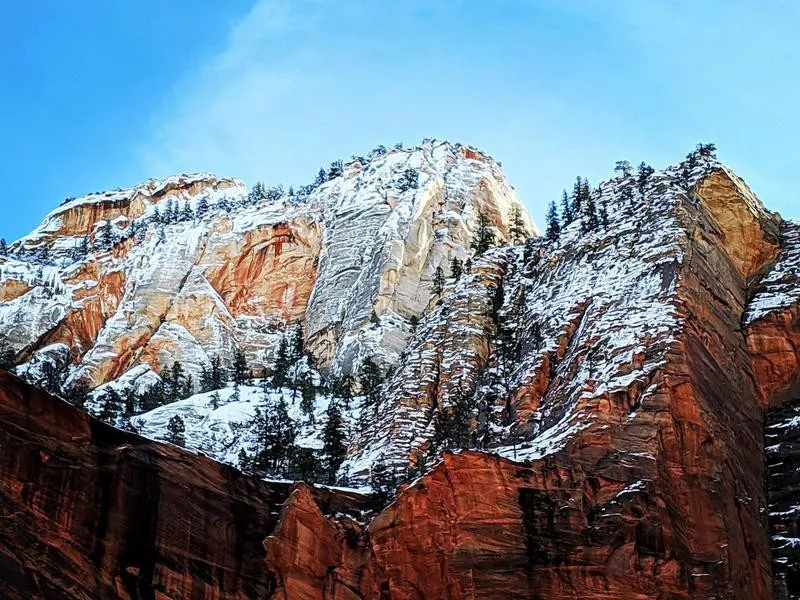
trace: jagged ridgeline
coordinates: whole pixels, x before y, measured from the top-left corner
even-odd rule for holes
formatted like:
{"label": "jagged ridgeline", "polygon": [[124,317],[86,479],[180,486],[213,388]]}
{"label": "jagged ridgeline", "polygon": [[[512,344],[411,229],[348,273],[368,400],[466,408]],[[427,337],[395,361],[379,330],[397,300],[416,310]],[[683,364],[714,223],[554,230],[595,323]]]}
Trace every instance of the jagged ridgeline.
{"label": "jagged ridgeline", "polygon": [[[255,475],[350,485],[370,484],[384,503],[395,495],[398,481],[419,475],[370,523],[366,539],[349,545],[330,534],[341,573],[359,564],[359,589],[425,590],[424,597],[520,597],[768,598],[774,588],[782,599],[800,595],[795,481],[800,333],[800,237],[797,226],[768,211],[742,180],[717,161],[713,145],[700,145],[679,164],[662,170],[620,161],[614,176],[594,187],[581,177],[549,208],[545,234],[541,238],[496,161],[473,148],[430,140],[415,148],[383,148],[320,171],[313,184],[295,190],[197,174],[68,200],[27,237],[0,248],[0,365],[85,408],[109,423],[203,452]],[[309,516],[310,495],[298,492],[283,510]],[[272,543],[272,553],[296,547],[291,519],[285,515],[287,544]],[[304,557],[313,572],[330,573],[330,565],[316,554]],[[763,518],[770,515],[772,550]],[[328,520],[316,510],[318,530]]]}
{"label": "jagged ridgeline", "polygon": [[[635,172],[626,161],[617,164],[618,177],[593,190],[580,176],[559,209],[549,206],[546,240],[537,238],[530,219],[493,159],[469,147],[429,141],[414,149],[376,147],[369,155],[321,169],[312,184],[295,190],[256,183],[248,192],[240,181],[205,175],[183,176],[65,201],[32,233],[8,248],[2,243],[1,361],[39,386],[64,396],[112,424],[185,445],[259,474],[347,483],[422,471],[439,449],[479,447],[518,457],[536,456],[575,427],[566,406],[588,386],[615,386],[613,363],[607,359],[630,348],[598,337],[597,346],[574,349],[572,373],[558,375],[559,349],[588,316],[607,313],[606,305],[629,317],[641,312],[636,338],[658,322],[665,346],[674,323],[658,294],[630,303],[629,295],[656,262],[678,261],[677,231],[663,227],[674,204],[716,166],[713,146],[699,146],[680,167],[657,174],[644,163]],[[619,272],[619,245],[643,255]],[[635,371],[636,381],[645,380],[659,365],[652,359]],[[649,244],[640,226],[643,222],[655,232]],[[543,403],[548,392],[562,404]]]}
{"label": "jagged ridgeline", "polygon": [[[559,203],[551,202],[545,236],[541,238],[495,160],[472,148],[429,140],[416,148],[383,148],[321,170],[312,184],[295,189],[256,184],[248,191],[240,181],[208,175],[181,176],[66,201],[33,232],[4,250],[0,265],[2,361],[32,382],[82,405],[108,423],[195,449],[256,474],[345,484],[370,483],[389,489],[395,480],[423,472],[442,449],[481,448],[524,461],[550,454],[598,418],[597,403],[610,398],[633,416],[654,392],[683,317],[676,308],[677,276],[690,248],[691,221],[699,219],[702,193],[714,182],[724,181],[776,240],[778,224],[738,179],[716,161],[713,145],[700,145],[679,165],[662,171],[618,161],[615,177],[594,188],[580,176]],[[746,259],[760,265],[774,249],[774,245]]]}
{"label": "jagged ridgeline", "polygon": [[[378,147],[365,157],[336,162],[319,173],[312,184],[294,189],[257,183],[249,190],[238,180],[202,174],[146,182],[133,188],[67,199],[31,234],[5,248],[0,262],[0,333],[5,361],[29,380],[86,407],[108,422],[197,448],[217,458],[268,474],[338,481],[348,480],[347,467],[339,469],[360,425],[373,420],[372,412],[385,400],[385,382],[419,323],[474,254],[497,244],[520,243],[537,231],[495,160],[470,147],[429,140],[412,149]],[[337,455],[315,465],[312,450],[324,441]],[[269,440],[266,430],[283,432]],[[265,456],[264,444],[277,448]]]}

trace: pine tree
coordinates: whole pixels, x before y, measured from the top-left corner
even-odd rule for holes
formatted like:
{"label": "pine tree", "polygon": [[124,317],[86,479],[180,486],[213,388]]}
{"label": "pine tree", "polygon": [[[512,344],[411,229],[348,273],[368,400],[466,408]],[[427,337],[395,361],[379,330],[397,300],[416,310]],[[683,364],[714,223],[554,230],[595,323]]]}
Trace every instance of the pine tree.
{"label": "pine tree", "polygon": [[185,399],[191,397],[195,392],[194,380],[191,373],[186,373],[183,383],[181,393],[181,397]]}
{"label": "pine tree", "polygon": [[202,392],[206,392],[221,389],[225,386],[226,375],[221,365],[220,357],[216,356],[211,359],[210,366],[201,365],[201,373],[200,388]]}
{"label": "pine tree", "polygon": [[353,386],[354,382],[352,376],[348,374],[341,377],[332,377],[330,386],[332,394],[342,399],[345,406],[349,408],[349,403],[353,396]]}
{"label": "pine tree", "polygon": [[265,188],[263,183],[259,181],[255,183],[248,194],[247,199],[247,204],[255,204],[262,200],[266,198],[266,193]]}
{"label": "pine tree", "polygon": [[210,395],[209,404],[213,410],[217,410],[219,407],[221,402],[221,398],[217,390]]}
{"label": "pine tree", "polygon": [[456,280],[460,278],[463,273],[463,263],[458,257],[454,256],[451,260],[450,265],[450,276]]}
{"label": "pine tree", "polygon": [[476,403],[476,426],[474,434],[475,447],[482,449],[488,448],[494,438],[492,426],[494,420],[492,411],[490,409],[490,405],[496,398],[491,395],[480,398]]}
{"label": "pine tree", "polygon": [[405,192],[411,189],[417,189],[419,185],[419,174],[418,170],[412,167],[408,167],[403,172],[398,183],[398,188],[401,193]]}
{"label": "pine tree", "polygon": [[189,202],[185,202],[183,206],[181,217],[181,220],[186,221],[190,221],[194,219],[194,215]]}
{"label": "pine tree", "polygon": [[136,402],[136,395],[135,390],[131,387],[125,389],[122,395],[123,419],[129,420],[135,414]]}
{"label": "pine tree", "polygon": [[445,278],[444,273],[441,266],[437,266],[435,270],[433,279],[432,280],[432,293],[436,296],[441,296],[444,289],[445,282]]}
{"label": "pine tree", "polygon": [[285,193],[284,189],[282,185],[274,186],[268,188],[266,196],[267,196],[267,200],[273,203],[277,202],[284,197]]}
{"label": "pine tree", "polygon": [[168,392],[167,389],[170,384],[172,380],[172,368],[168,365],[164,365],[161,369],[159,373],[160,378],[165,387],[165,396]]}
{"label": "pine tree", "polygon": [[166,438],[168,442],[178,446],[185,446],[185,441],[184,435],[185,431],[185,424],[182,418],[178,415],[174,415],[169,421],[167,427],[168,433]]}
{"label": "pine tree", "polygon": [[560,236],[561,228],[558,217],[558,214],[555,202],[551,201],[548,208],[547,217],[547,225],[546,234],[547,238],[553,241],[557,240]]}
{"label": "pine tree", "polygon": [[637,177],[637,183],[640,194],[643,197],[645,193],[647,185],[651,176],[654,172],[654,169],[645,163],[641,162],[638,168]]}
{"label": "pine tree", "polygon": [[290,359],[294,362],[298,361],[304,356],[304,329],[302,324],[298,324],[293,330],[292,339]]}
{"label": "pine tree", "polygon": [[314,422],[314,412],[316,396],[316,387],[310,376],[306,375],[301,380],[301,408],[305,414],[309,417],[309,422],[313,424]]}
{"label": "pine tree", "polygon": [[567,192],[564,190],[562,195],[561,206],[561,218],[563,225],[565,228],[574,221],[574,216]]}
{"label": "pine tree", "polygon": [[16,354],[12,346],[10,345],[5,337],[0,336],[0,370],[10,371],[15,367],[16,361]]}
{"label": "pine tree", "polygon": [[84,381],[78,381],[68,388],[65,392],[65,399],[78,408],[84,409],[90,393],[90,386]]}
{"label": "pine tree", "polygon": [[42,361],[40,369],[42,378],[39,383],[40,387],[51,394],[56,395],[61,395],[61,381],[60,374],[55,364],[49,361]]}
{"label": "pine tree", "polygon": [[211,366],[211,382],[213,386],[213,389],[222,389],[225,385],[227,378],[226,369],[221,364],[221,360],[218,355],[212,359]]}
{"label": "pine tree", "polygon": [[227,196],[223,196],[217,203],[217,206],[223,211],[227,213],[232,210],[232,205],[231,201]]}
{"label": "pine tree", "polygon": [[165,386],[163,381],[159,381],[154,385],[148,388],[146,391],[139,395],[138,402],[141,411],[146,412],[164,405],[165,403]]}
{"label": "pine tree", "polygon": [[608,228],[609,221],[608,218],[608,204],[607,200],[604,196],[601,200],[599,212],[600,222],[604,228]]}
{"label": "pine tree", "polygon": [[125,431],[138,434],[139,432],[137,427],[133,423],[130,416],[123,415],[121,419],[119,424],[119,428]]}
{"label": "pine tree", "polygon": [[169,224],[174,222],[173,212],[175,211],[174,204],[174,200],[170,197],[167,202],[164,214],[162,219],[162,223]]}
{"label": "pine tree", "polygon": [[318,173],[314,183],[314,187],[318,187],[325,183],[327,180],[326,172],[321,168]]}
{"label": "pine tree", "polygon": [[522,244],[528,237],[528,232],[524,222],[520,208],[515,204],[513,204],[510,213],[510,217],[509,236],[513,244]]}
{"label": "pine tree", "polygon": [[583,202],[583,183],[581,178],[579,175],[573,185],[571,208],[571,211],[574,217],[576,218],[582,214]]}
{"label": "pine tree", "polygon": [[78,261],[83,259],[87,257],[89,253],[88,241],[86,237],[83,237],[78,245],[74,247],[71,253],[71,257],[73,261]]}
{"label": "pine tree", "polygon": [[4,238],[0,238],[0,256],[7,256],[8,254],[8,249],[6,241]]}
{"label": "pine tree", "polygon": [[592,193],[588,190],[588,181],[584,193],[584,213],[582,221],[582,228],[584,232],[593,231],[597,229],[599,225],[599,222],[596,205]]}
{"label": "pine tree", "polygon": [[[377,364],[373,361],[371,357],[367,357],[362,363],[359,376],[363,394],[365,399],[364,402],[365,407],[375,407],[376,409],[380,399],[379,397],[382,380],[381,372]],[[365,414],[361,415],[366,418]],[[361,412],[366,413],[366,411]]]}
{"label": "pine tree", "polygon": [[434,434],[433,443],[436,450],[467,448],[471,445],[472,437],[470,428],[471,422],[471,408],[470,399],[460,391],[455,391],[450,397],[450,407],[440,407],[434,419]]}
{"label": "pine tree", "polygon": [[328,180],[333,179],[339,177],[343,175],[343,163],[340,159],[331,163],[328,173]]}
{"label": "pine tree", "polygon": [[182,365],[179,361],[175,361],[171,368],[165,366],[160,375],[165,387],[165,399],[169,402],[173,402],[183,397],[185,390],[185,386],[186,376]]}
{"label": "pine tree", "polygon": [[241,448],[238,454],[238,468],[244,473],[249,475],[253,474],[252,464],[252,460],[244,448]]}
{"label": "pine tree", "polygon": [[101,227],[99,234],[99,244],[101,248],[106,249],[110,249],[113,245],[113,241],[114,241],[112,228],[110,220],[106,220]]}
{"label": "pine tree", "polygon": [[36,259],[42,264],[46,264],[50,263],[50,251],[48,246],[42,243],[37,249]]}
{"label": "pine tree", "polygon": [[204,364],[201,365],[200,386],[200,392],[204,393],[214,390],[213,385],[211,381],[211,370],[209,366]]}
{"label": "pine tree", "polygon": [[256,435],[257,450],[253,456],[253,467],[255,471],[265,474],[279,475],[286,466],[286,459],[293,454],[296,435],[294,425],[288,414],[288,408],[282,395],[275,404],[265,403],[261,409],[256,409],[252,424]]}
{"label": "pine tree", "polygon": [[396,477],[387,465],[385,455],[381,455],[372,466],[370,474],[370,483],[378,506],[383,507],[395,496],[398,481]]}
{"label": "pine tree", "polygon": [[541,351],[543,342],[543,337],[541,327],[538,322],[534,322],[531,326],[531,338],[536,349]]}
{"label": "pine tree", "polygon": [[179,221],[180,209],[178,201],[174,200],[175,201],[171,201],[170,223],[175,223]]}
{"label": "pine tree", "polygon": [[486,213],[479,211],[477,219],[477,228],[473,237],[471,246],[474,250],[476,256],[480,256],[490,248],[495,245],[495,236],[492,230],[492,225],[491,221]]}
{"label": "pine tree", "polygon": [[337,473],[344,460],[347,451],[346,440],[345,426],[341,411],[338,405],[335,401],[331,401],[326,410],[326,418],[322,433],[323,441],[323,454],[325,458],[324,465],[328,483],[335,483]]}
{"label": "pine tree", "polygon": [[626,178],[630,176],[632,170],[631,163],[626,160],[616,161],[614,171],[618,173],[621,177]]}
{"label": "pine tree", "polygon": [[311,448],[301,447],[297,447],[290,458],[289,471],[290,479],[303,481],[307,483],[312,483],[318,481],[323,474],[323,466],[316,455],[317,451]]}
{"label": "pine tree", "polygon": [[114,425],[119,416],[121,409],[121,398],[117,392],[111,387],[107,387],[100,399],[100,412],[97,417],[104,422]]}
{"label": "pine tree", "polygon": [[234,382],[241,385],[246,384],[251,379],[252,374],[248,366],[245,354],[237,347],[234,352],[234,357],[232,377]]}
{"label": "pine tree", "polygon": [[714,143],[699,143],[696,148],[696,151],[698,155],[704,158],[717,159],[716,151],[717,149]]}
{"label": "pine tree", "polygon": [[274,387],[279,388],[286,386],[289,379],[289,369],[291,364],[289,346],[286,336],[281,336],[275,360],[274,370],[272,376],[272,383]]}
{"label": "pine tree", "polygon": [[163,219],[162,215],[159,210],[158,206],[157,205],[154,209],[152,217],[152,221],[157,224],[162,223]]}
{"label": "pine tree", "polygon": [[209,203],[206,197],[202,196],[198,202],[196,210],[196,213],[199,219],[200,218],[204,217],[208,212],[210,208]]}

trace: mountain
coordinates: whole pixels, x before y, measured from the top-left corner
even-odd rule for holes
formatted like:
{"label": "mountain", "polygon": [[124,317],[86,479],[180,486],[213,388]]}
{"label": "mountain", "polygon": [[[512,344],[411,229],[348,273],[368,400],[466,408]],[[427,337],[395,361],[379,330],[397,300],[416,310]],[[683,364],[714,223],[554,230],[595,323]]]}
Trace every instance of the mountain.
{"label": "mountain", "polygon": [[[38,385],[66,393],[80,381],[95,387],[87,407],[112,423],[160,440],[178,435],[185,446],[232,465],[259,454],[265,414],[293,432],[291,446],[298,456],[321,453],[328,480],[362,488],[358,492],[298,486],[279,498],[280,519],[259,529],[265,541],[263,592],[278,598],[702,598],[800,598],[796,439],[800,438],[798,368],[800,341],[800,227],[765,208],[745,183],[702,146],[679,164],[659,171],[620,164],[618,174],[593,189],[579,179],[559,225],[540,238],[495,161],[469,147],[429,141],[414,149],[383,150],[320,174],[316,183],[291,194],[210,176],[186,176],[67,202],[0,259],[0,331],[13,347],[17,373]],[[172,597],[191,598],[201,571],[171,562],[179,576],[146,576]],[[156,386],[174,391],[163,406],[104,414],[110,396],[136,400]],[[236,379],[237,363],[246,362],[253,373],[198,393],[188,382],[208,381],[215,357]],[[331,410],[340,411],[345,448],[339,462],[330,453]],[[289,458],[271,454],[271,478],[306,478]],[[213,586],[214,597],[249,597],[227,579]],[[20,381],[5,378],[5,400],[33,395]],[[119,431],[102,448],[118,448],[145,440]],[[217,565],[220,559],[190,539],[187,554]],[[330,512],[319,489],[350,509]],[[30,485],[56,495],[52,482],[33,477]],[[86,463],[87,478],[98,481],[100,467]],[[167,371],[183,364],[182,385]],[[25,480],[15,463],[8,481]],[[17,434],[30,437],[29,414]],[[205,516],[225,518],[216,506]],[[480,247],[485,234],[497,242]],[[113,568],[100,576],[106,586]]]}
{"label": "mountain", "polygon": [[[95,386],[120,378],[138,365],[150,365],[155,373],[178,359],[197,380],[201,367],[216,355],[230,366],[238,347],[257,371],[270,363],[282,331],[301,321],[305,327],[305,345],[316,360],[335,371],[349,372],[362,354],[391,363],[404,346],[410,319],[419,318],[431,300],[430,283],[437,266],[446,266],[452,257],[466,258],[477,214],[484,211],[502,239],[507,239],[512,206],[521,212],[526,233],[534,231],[528,216],[494,160],[466,147],[431,141],[411,150],[382,150],[341,166],[341,173],[290,194],[276,188],[250,195],[240,181],[207,175],[182,176],[70,200],[48,215],[34,232],[13,244],[2,266],[0,331],[26,361],[46,352],[70,364],[69,380],[84,379]],[[416,174],[413,188],[402,180],[408,168]],[[153,380],[148,371],[138,377]]]}

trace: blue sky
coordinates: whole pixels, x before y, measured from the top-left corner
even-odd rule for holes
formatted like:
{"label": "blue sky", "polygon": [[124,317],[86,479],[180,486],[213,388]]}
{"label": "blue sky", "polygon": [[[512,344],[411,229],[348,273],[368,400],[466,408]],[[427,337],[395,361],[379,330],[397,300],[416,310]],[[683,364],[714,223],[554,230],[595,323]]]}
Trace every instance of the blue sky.
{"label": "blue sky", "polygon": [[715,141],[721,158],[744,177],[767,205],[787,217],[800,218],[800,202],[794,181],[800,152],[800,42],[795,28],[800,21],[800,4],[791,0],[646,0],[408,0],[390,3],[371,0],[156,1],[44,0],[6,5],[0,40],[0,126],[4,148],[0,162],[0,235],[12,240],[28,231],[63,198],[180,172],[204,170],[272,183],[307,183],[320,166],[382,144],[418,142],[428,136],[473,144],[495,156],[540,224],[547,204],[580,173],[595,182],[610,175],[615,160],[646,161],[658,167],[680,160],[698,141]]}

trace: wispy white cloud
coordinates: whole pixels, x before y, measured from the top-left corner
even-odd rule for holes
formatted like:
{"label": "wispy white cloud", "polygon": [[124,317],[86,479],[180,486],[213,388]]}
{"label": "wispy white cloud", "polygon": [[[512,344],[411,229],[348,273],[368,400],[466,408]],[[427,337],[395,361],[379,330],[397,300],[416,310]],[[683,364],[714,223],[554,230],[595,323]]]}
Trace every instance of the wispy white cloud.
{"label": "wispy white cloud", "polygon": [[138,151],[145,171],[156,174],[198,170],[212,170],[227,174],[250,176],[263,172],[273,130],[280,128],[287,100],[310,91],[314,78],[314,57],[302,46],[291,42],[307,34],[313,20],[312,4],[304,2],[291,3],[279,0],[261,0],[231,29],[225,48],[196,72],[188,75],[167,92],[163,105],[152,118],[152,127]]}

